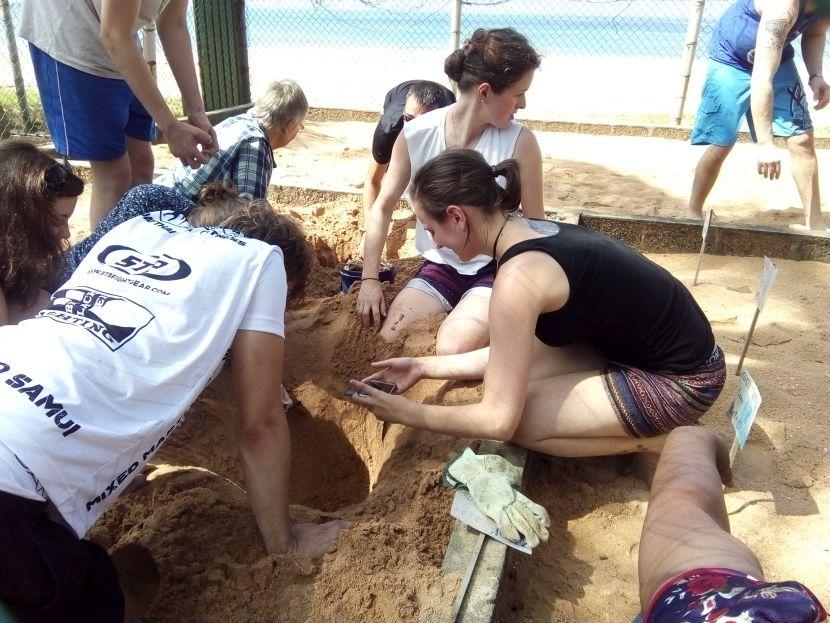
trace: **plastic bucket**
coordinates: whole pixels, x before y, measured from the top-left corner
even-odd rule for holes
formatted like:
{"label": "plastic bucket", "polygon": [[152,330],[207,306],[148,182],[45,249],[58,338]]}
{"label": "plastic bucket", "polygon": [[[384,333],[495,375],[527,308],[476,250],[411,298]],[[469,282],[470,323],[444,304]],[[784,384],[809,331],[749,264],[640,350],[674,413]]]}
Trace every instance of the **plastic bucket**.
{"label": "plastic bucket", "polygon": [[[340,282],[340,293],[347,293],[351,287],[355,282],[360,281],[362,276],[362,267],[351,267],[352,265],[346,264],[341,267],[340,272],[341,281]],[[394,266],[388,265],[383,265],[379,273],[379,281],[382,282],[394,283],[396,272]]]}

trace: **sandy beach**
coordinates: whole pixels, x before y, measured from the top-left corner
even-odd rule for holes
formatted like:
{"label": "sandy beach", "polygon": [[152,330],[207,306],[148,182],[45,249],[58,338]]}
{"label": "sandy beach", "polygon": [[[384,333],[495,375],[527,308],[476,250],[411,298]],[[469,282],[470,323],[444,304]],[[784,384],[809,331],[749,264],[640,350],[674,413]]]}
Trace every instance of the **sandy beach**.
{"label": "sandy beach", "polygon": [[[288,314],[286,384],[303,405],[289,417],[293,447],[292,516],[313,521],[339,516],[355,522],[320,560],[264,555],[245,496],[241,469],[226,432],[230,413],[226,388],[215,383],[188,413],[186,423],[162,450],[146,487],[121,497],[90,533],[122,561],[130,591],[149,596],[147,620],[156,623],[275,621],[413,622],[445,620],[461,578],[439,571],[449,535],[451,493],[439,483],[441,466],[467,442],[394,426],[383,440],[377,419],[340,398],[347,379],[364,373],[371,361],[394,353],[431,354],[438,317],[418,324],[397,344],[387,345],[360,327],[354,313],[354,294],[339,295],[337,266],[351,255],[359,237],[360,201],[354,194],[332,202],[300,198],[284,203],[276,187],[271,197],[275,207],[300,219],[318,253],[306,297]],[[777,260],[780,272],[751,343],[746,364],[762,392],[763,404],[749,442],[735,462],[735,486],[725,493],[734,533],[756,551],[770,579],[796,579],[808,585],[826,605],[830,600],[825,580],[830,572],[830,535],[826,529],[830,508],[830,432],[826,417],[830,376],[830,321],[827,316],[830,264]],[[531,556],[511,556],[497,617],[501,623],[630,622],[638,610],[636,574],[637,545],[649,493],[643,481],[623,474],[617,459],[566,460],[533,455],[528,468],[527,494],[550,510],[553,521],[550,541]],[[546,163],[545,203],[619,214],[682,216],[697,153],[683,141],[539,133]],[[725,415],[738,386],[734,370],[751,320],[762,258],[704,257],[699,284],[690,289],[712,323],[718,342],[726,353],[729,374],[725,391],[702,421],[731,441],[731,427]],[[298,140],[278,153],[274,183],[360,190],[372,124],[309,122]],[[738,145],[712,198],[718,219],[783,228],[801,218],[792,181],[785,177],[773,184],[752,174],[752,145]],[[398,277],[391,295],[418,265],[412,246],[411,213],[396,211],[392,238]],[[424,381],[409,392],[412,399],[453,403],[475,400],[481,390],[476,384],[458,385]],[[685,254],[651,255],[686,284],[691,284],[696,256]],[[71,221],[76,238],[88,230],[84,205]],[[156,148],[158,167],[171,161],[163,148]],[[826,166],[822,168],[822,185],[830,189]]]}

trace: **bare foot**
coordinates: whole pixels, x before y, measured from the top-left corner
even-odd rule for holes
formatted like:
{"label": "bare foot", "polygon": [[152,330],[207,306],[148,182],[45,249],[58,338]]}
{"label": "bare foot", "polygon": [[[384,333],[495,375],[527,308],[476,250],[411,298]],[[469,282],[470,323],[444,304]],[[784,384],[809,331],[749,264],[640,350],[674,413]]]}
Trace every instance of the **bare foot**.
{"label": "bare foot", "polygon": [[296,539],[297,545],[295,552],[303,556],[314,557],[321,555],[338,536],[341,531],[351,526],[351,522],[343,520],[335,520],[324,524],[302,523],[295,523],[291,529],[292,536]]}

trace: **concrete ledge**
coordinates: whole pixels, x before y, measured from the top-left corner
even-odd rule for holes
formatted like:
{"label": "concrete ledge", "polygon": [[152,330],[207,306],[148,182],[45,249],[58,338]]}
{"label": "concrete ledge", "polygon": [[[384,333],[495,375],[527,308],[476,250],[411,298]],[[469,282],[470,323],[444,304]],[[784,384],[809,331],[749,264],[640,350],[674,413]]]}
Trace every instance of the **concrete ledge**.
{"label": "concrete ledge", "polygon": [[[706,253],[710,255],[765,256],[796,260],[808,260],[830,263],[830,235],[821,233],[805,233],[774,229],[760,226],[712,223],[707,238]],[[615,238],[643,252],[665,253],[698,252],[701,245],[701,222],[653,217],[629,217],[606,215],[590,212],[582,212],[579,219],[580,224]]]}
{"label": "concrete ledge", "polygon": [[[507,559],[508,547],[492,538],[485,538],[477,564],[470,580],[463,603],[455,621],[466,623],[490,623],[493,619]],[[455,520],[450,538],[449,544],[442,566],[442,570],[464,576],[478,540],[479,532],[470,528],[462,522]],[[524,472],[527,450],[508,444],[483,440],[478,453],[491,453],[501,455]]]}
{"label": "concrete ledge", "polygon": [[[616,136],[655,137],[688,141],[692,130],[688,127],[642,124],[604,123],[569,121],[549,121],[520,119],[520,122],[536,131],[541,131]],[[327,108],[310,108],[308,119],[314,121],[351,121],[376,123],[380,116],[380,112],[359,110]],[[826,149],[830,147],[830,137],[815,137],[816,148]],[[738,142],[752,142],[751,135],[747,132],[739,132]]]}

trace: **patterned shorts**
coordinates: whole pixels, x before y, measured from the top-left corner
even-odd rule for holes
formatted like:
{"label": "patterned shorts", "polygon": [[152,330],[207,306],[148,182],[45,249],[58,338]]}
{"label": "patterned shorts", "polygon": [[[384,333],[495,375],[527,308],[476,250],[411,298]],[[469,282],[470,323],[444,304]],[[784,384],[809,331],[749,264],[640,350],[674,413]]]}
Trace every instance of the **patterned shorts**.
{"label": "patterned shorts", "polygon": [[414,277],[410,281],[406,287],[414,288],[429,294],[441,302],[447,312],[451,311],[465,295],[475,288],[487,288],[492,289],[495,276],[495,262],[489,263],[473,275],[460,274],[453,267],[425,260]]}
{"label": "patterned shorts", "polygon": [[675,374],[648,372],[614,363],[604,370],[603,377],[607,393],[615,409],[618,419],[628,434],[634,437],[651,437],[667,433],[679,426],[694,424],[716,400],[725,383],[725,362],[722,350],[716,346],[714,352],[699,368],[685,374]]}
{"label": "patterned shorts", "polygon": [[688,571],[666,582],[652,599],[643,618],[644,623],[728,623],[732,622],[815,623],[826,620],[826,612],[816,597],[804,586],[797,582],[766,583],[734,570],[704,568]]}

